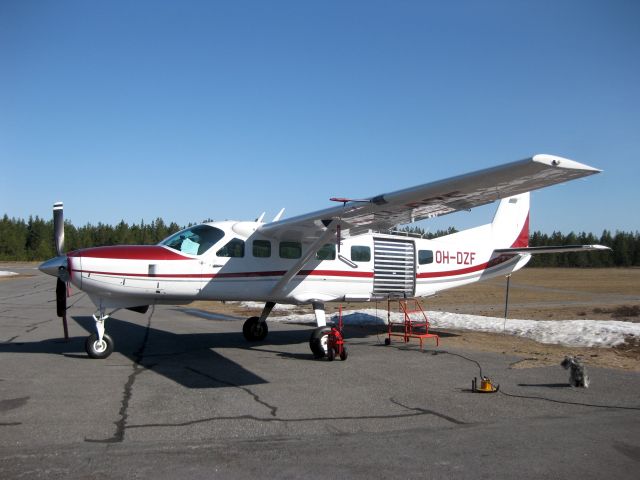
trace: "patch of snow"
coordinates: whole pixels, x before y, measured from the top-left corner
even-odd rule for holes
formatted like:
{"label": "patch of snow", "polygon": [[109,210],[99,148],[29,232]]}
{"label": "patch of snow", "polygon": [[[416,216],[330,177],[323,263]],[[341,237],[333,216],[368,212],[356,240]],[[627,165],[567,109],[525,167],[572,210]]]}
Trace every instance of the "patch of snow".
{"label": "patch of snow", "polygon": [[569,346],[610,347],[623,343],[626,336],[640,336],[640,324],[620,321],[582,320],[565,320],[547,321],[507,319],[506,324],[504,318],[487,317],[439,312],[429,312],[430,318],[434,328],[446,328],[510,334],[528,338],[541,343],[554,344],[560,344]]}
{"label": "patch of snow", "polygon": [[[246,301],[240,302],[226,302],[229,303],[236,303],[243,307],[253,309],[262,309],[265,304],[264,302]],[[292,310],[299,307],[298,306],[289,304],[276,304],[272,311],[285,310]]]}
{"label": "patch of snow", "polygon": [[[432,328],[479,331],[493,333],[505,333],[531,339],[541,343],[588,347],[610,347],[623,343],[626,336],[640,336],[640,323],[635,323],[616,321],[584,320],[569,320],[547,321],[508,319],[505,326],[505,318],[487,317],[443,312],[429,311],[428,315]],[[368,309],[360,311],[343,311],[343,321],[345,325],[386,325],[387,321],[386,311]],[[272,322],[315,324],[315,317],[312,313],[304,315],[287,315],[268,318]],[[392,312],[392,322],[403,322],[403,314]],[[333,315],[328,321],[337,322],[337,315]]]}
{"label": "patch of snow", "polygon": [[[541,343],[583,347],[611,347],[624,343],[626,336],[640,336],[640,323],[616,321],[586,320],[568,320],[546,321],[511,319],[506,321],[502,318],[432,311],[426,312],[433,329],[466,330],[493,333],[504,333],[531,339]],[[387,327],[387,310],[366,309],[358,311],[343,311],[343,321],[345,325],[366,325]],[[300,314],[286,313],[269,317],[269,322],[275,322],[316,325],[315,314]],[[189,309],[187,313],[213,320],[240,320],[240,318],[216,313]],[[264,303],[256,302],[237,302],[248,308],[262,308]],[[391,317],[393,322],[401,323],[405,320],[402,313],[392,312]],[[298,308],[294,305],[278,305],[273,309],[286,311]],[[338,314],[327,315],[327,321],[337,323]]]}

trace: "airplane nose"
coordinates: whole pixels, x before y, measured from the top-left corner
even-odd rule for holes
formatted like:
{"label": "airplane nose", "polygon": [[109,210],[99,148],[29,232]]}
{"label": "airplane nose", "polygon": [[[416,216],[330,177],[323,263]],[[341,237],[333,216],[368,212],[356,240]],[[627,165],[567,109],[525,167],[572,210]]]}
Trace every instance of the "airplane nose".
{"label": "airplane nose", "polygon": [[67,255],[62,255],[48,260],[39,265],[39,270],[46,274],[56,277],[60,276],[59,275],[59,271],[60,267],[67,268]]}

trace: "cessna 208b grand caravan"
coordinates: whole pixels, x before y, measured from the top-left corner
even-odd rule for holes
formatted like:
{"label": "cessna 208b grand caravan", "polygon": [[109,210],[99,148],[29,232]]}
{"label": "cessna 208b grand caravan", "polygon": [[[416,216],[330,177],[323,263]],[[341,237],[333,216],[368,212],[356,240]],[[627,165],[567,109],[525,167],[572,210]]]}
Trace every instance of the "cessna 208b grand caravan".
{"label": "cessna 208b grand caravan", "polygon": [[[58,316],[64,316],[66,309],[66,281],[87,293],[97,308],[94,318],[96,331],[87,338],[86,351],[91,358],[107,358],[114,349],[114,341],[105,332],[105,320],[118,309],[129,309],[143,313],[150,305],[190,303],[195,300],[260,301],[265,303],[261,316],[247,319],[242,331],[248,341],[264,340],[268,332],[266,320],[276,303],[313,305],[317,325],[310,338],[311,349],[317,357],[325,356],[327,331],[324,306],[326,302],[372,301],[389,297],[421,297],[433,295],[440,291],[511,273],[523,267],[534,253],[607,248],[596,245],[549,248],[528,247],[529,225],[529,191],[594,174],[600,170],[557,156],[537,155],[523,160],[360,200],[331,198],[340,205],[287,219],[280,219],[280,213],[270,224],[262,221],[264,214],[255,221],[227,221],[206,223],[187,228],[152,246],[112,246],[89,248],[64,253],[62,203],[54,204],[55,243],[58,256],[43,263],[40,270],[58,278],[57,297]],[[501,199],[492,223],[431,240],[386,234],[393,227],[487,204]]]}

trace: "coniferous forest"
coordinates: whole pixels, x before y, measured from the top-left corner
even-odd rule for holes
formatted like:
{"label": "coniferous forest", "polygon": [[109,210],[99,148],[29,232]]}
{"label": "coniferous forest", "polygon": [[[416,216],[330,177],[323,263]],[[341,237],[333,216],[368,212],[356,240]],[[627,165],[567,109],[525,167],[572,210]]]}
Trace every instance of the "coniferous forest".
{"label": "coniferous forest", "polygon": [[[640,266],[640,232],[604,231],[600,234],[571,232],[567,234],[556,232],[548,234],[537,231],[530,234],[530,246],[568,245],[579,244],[601,244],[612,248],[614,252],[593,252],[535,255],[528,265],[536,267],[579,267],[583,268]],[[65,222],[65,250],[69,251],[80,248],[121,244],[154,244],[182,228],[174,222],[167,224],[160,218],[149,223],[129,224],[123,221],[114,226],[100,223],[76,227],[69,222]],[[9,261],[41,261],[55,256],[53,241],[53,220],[46,221],[36,216],[26,220],[11,218],[5,215],[0,221],[0,260]],[[402,231],[424,235],[428,239],[456,232],[453,228],[443,231],[426,234],[421,228],[409,227]]]}

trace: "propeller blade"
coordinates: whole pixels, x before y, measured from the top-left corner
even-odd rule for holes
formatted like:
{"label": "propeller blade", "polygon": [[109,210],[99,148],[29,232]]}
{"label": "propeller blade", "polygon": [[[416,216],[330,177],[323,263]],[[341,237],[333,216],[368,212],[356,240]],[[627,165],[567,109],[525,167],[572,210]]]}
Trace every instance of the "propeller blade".
{"label": "propeller blade", "polygon": [[63,317],[66,315],[67,301],[66,302],[67,296],[67,291],[65,282],[58,278],[56,286],[56,301],[57,317]]}
{"label": "propeller blade", "polygon": [[67,302],[67,287],[66,283],[58,277],[56,288],[56,304],[57,316],[62,318],[63,325],[63,329],[65,341],[69,340],[68,328],[66,316]]}
{"label": "propeller blade", "polygon": [[64,254],[64,227],[63,206],[63,202],[56,202],[53,207],[54,234],[54,238],[57,257]]}

